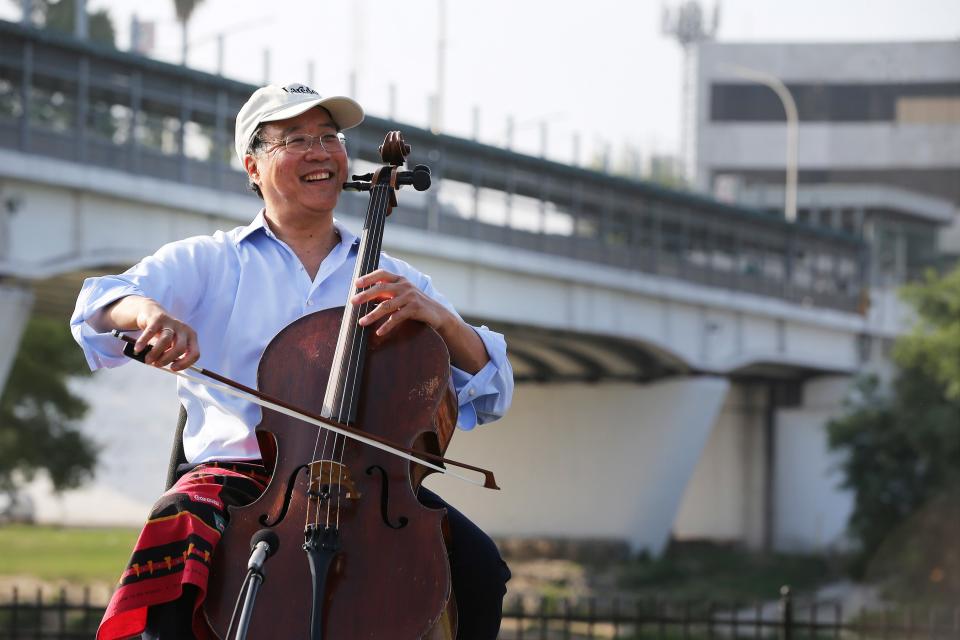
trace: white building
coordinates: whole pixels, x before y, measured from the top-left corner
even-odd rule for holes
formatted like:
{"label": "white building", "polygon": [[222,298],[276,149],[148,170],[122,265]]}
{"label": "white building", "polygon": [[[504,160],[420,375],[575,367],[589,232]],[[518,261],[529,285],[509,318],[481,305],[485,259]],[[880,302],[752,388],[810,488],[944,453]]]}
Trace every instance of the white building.
{"label": "white building", "polygon": [[[906,263],[879,265],[902,269],[893,275],[902,278],[937,254],[933,228],[954,221],[960,200],[960,41],[915,43],[747,44],[707,42],[699,48],[697,94],[697,187],[727,200],[766,207],[782,206],[786,153],[785,107],[772,89],[748,78],[755,71],[780,79],[795,100],[799,122],[797,157],[799,178],[798,220],[827,225],[871,237],[871,232],[896,235],[887,251],[900,251]],[[940,233],[940,252],[960,254],[960,229]],[[869,225],[869,212],[880,213],[880,225]]]}
{"label": "white building", "polygon": [[[770,211],[784,212],[787,157],[786,108],[772,88],[749,78],[766,74],[785,84],[797,106],[798,222],[862,236],[870,245],[871,291],[862,348],[870,366],[883,366],[885,349],[902,327],[892,288],[926,268],[960,252],[960,44],[956,42],[858,44],[702,43],[698,52],[696,155],[696,187],[723,200]],[[717,423],[686,492],[674,532],[679,538],[710,537],[787,550],[810,550],[846,544],[844,532],[853,497],[841,489],[836,455],[826,447],[826,423],[841,412],[849,377],[793,379],[793,406],[770,402],[774,392],[739,384],[742,392],[728,395],[725,414],[742,417]]]}

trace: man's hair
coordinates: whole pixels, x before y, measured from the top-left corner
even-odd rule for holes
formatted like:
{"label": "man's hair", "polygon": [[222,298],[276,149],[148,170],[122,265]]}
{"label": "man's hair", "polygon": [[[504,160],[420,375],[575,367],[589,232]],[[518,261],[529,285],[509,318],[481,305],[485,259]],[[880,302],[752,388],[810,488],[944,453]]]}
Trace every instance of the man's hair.
{"label": "man's hair", "polygon": [[[256,129],[247,148],[246,153],[247,154],[256,156],[265,146],[265,142],[261,137],[262,123]],[[253,179],[248,176],[248,188],[255,193],[263,201],[263,195],[259,185],[254,182]]]}

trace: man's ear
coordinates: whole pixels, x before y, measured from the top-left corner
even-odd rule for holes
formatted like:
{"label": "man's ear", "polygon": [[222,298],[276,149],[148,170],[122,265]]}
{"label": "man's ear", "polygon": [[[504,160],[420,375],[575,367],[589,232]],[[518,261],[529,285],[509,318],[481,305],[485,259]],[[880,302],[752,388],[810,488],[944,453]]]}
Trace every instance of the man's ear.
{"label": "man's ear", "polygon": [[253,181],[258,184],[259,175],[256,158],[252,155],[248,154],[244,157],[244,166],[249,178]]}

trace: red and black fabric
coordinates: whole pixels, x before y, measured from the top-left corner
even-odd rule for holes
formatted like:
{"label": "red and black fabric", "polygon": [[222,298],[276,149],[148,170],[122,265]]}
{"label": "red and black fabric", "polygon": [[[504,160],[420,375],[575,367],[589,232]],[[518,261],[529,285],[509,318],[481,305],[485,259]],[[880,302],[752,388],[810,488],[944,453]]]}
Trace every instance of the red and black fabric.
{"label": "red and black fabric", "polygon": [[200,606],[206,593],[211,558],[230,517],[226,507],[249,504],[262,493],[269,479],[263,467],[259,464],[218,462],[201,465],[185,474],[155,504],[137,542],[130,560],[111,599],[97,633],[97,640],[117,640],[134,637],[143,632],[147,621],[147,607],[179,599],[185,585],[194,585],[198,592],[194,608],[194,632],[197,638],[205,639],[211,637],[200,615]]}

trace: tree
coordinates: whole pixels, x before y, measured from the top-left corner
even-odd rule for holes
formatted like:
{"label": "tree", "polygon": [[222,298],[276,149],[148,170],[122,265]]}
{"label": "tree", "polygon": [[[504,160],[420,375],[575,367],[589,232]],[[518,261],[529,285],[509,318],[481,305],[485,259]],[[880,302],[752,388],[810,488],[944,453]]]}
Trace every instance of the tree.
{"label": "tree", "polygon": [[650,157],[650,167],[645,179],[649,181],[671,189],[680,190],[689,190],[690,186],[687,182],[683,174],[683,168],[680,158],[667,154],[655,154]]}
{"label": "tree", "polygon": [[82,353],[77,347],[64,323],[47,318],[33,317],[27,326],[0,402],[0,491],[15,493],[21,481],[32,479],[37,471],[44,470],[48,473],[56,491],[77,487],[92,476],[96,460],[95,444],[77,429],[75,424],[88,410],[88,404],[69,390],[67,382],[71,376],[89,376],[90,372]]}
{"label": "tree", "polygon": [[188,23],[194,11],[203,0],[174,0],[177,19],[181,24],[182,33],[181,36],[182,64],[186,66],[187,60],[188,38]]}
{"label": "tree", "polygon": [[[74,35],[75,25],[75,0],[33,0],[32,20],[44,28],[70,35]],[[88,32],[90,41],[109,46],[115,48],[115,30],[107,9],[100,9],[92,12],[88,11]]]}
{"label": "tree", "polygon": [[898,342],[895,357],[901,367],[922,370],[942,387],[947,398],[952,401],[960,401],[960,264],[952,272],[942,278],[938,278],[930,272],[924,284],[905,287],[903,297],[917,310],[918,320],[909,338]]}
{"label": "tree", "polygon": [[862,546],[856,567],[860,573],[894,580],[901,591],[917,597],[960,598],[960,555],[956,552],[955,541],[960,538],[960,267],[942,278],[929,274],[925,282],[904,288],[903,297],[915,308],[917,318],[913,331],[896,341],[892,357],[898,369],[889,390],[884,391],[876,378],[861,380],[847,414],[829,425],[831,445],[848,453],[843,466],[845,486],[855,491],[855,504],[849,527]]}

